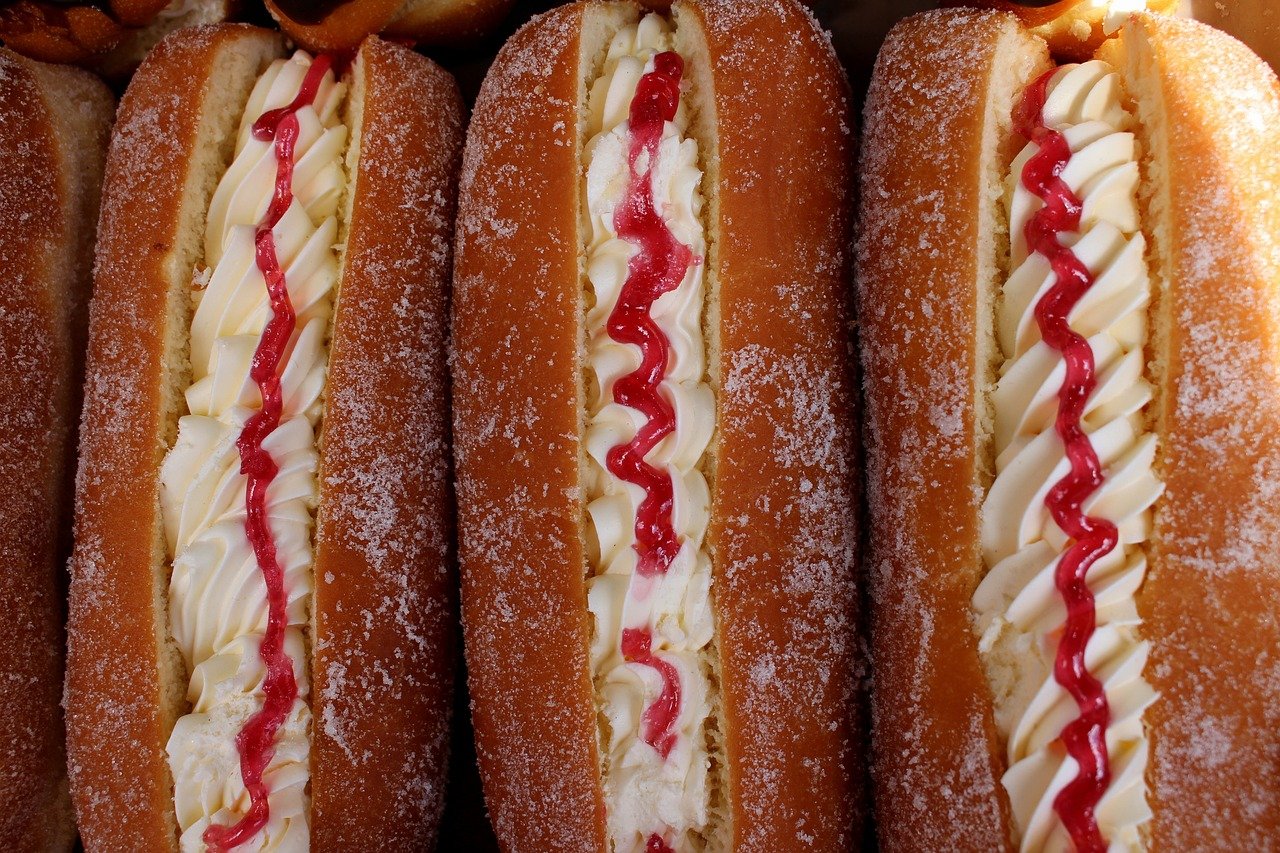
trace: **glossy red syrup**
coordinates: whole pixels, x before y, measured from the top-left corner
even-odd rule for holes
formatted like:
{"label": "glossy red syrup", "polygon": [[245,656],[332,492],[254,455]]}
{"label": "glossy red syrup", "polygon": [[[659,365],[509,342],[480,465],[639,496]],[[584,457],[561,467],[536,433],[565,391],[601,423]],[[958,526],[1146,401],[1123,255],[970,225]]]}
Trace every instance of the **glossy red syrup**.
{"label": "glossy red syrup", "polygon": [[648,419],[631,442],[610,449],[606,466],[618,479],[641,486],[646,494],[638,508],[635,528],[638,574],[647,577],[665,574],[681,546],[672,523],[673,487],[670,474],[649,464],[644,457],[676,428],[673,406],[659,394],[659,386],[666,373],[669,341],[650,313],[658,297],[678,287],[693,259],[692,251],[673,235],[656,209],[649,174],[665,122],[675,118],[683,63],[679,55],[671,51],[655,56],[653,70],[642,76],[630,108],[629,182],[625,197],[615,213],[614,224],[619,236],[639,249],[629,262],[627,279],[607,323],[608,334],[617,342],[637,345],[641,353],[641,366],[615,383],[613,393],[614,401],[640,412]]}
{"label": "glossy red syrup", "polygon": [[277,165],[275,189],[265,220],[256,227],[254,259],[266,282],[272,313],[253,356],[250,375],[261,393],[262,407],[246,423],[237,441],[242,473],[246,476],[246,533],[263,576],[268,596],[268,624],[259,650],[266,669],[263,707],[248,720],[236,737],[243,783],[250,796],[250,808],[234,825],[209,825],[202,838],[212,851],[226,851],[250,841],[266,824],[269,817],[268,790],[262,776],[273,754],[276,735],[298,694],[292,661],[283,648],[286,625],[287,594],[267,511],[267,491],[279,469],[262,443],[280,424],[282,406],[280,367],[297,323],[271,231],[284,215],[293,200],[294,151],[299,132],[298,110],[312,103],[331,61],[323,54],[313,61],[292,104],[264,113],[253,125],[254,138],[273,141]]}
{"label": "glossy red syrup", "polygon": [[1044,201],[1044,207],[1031,218],[1023,231],[1029,248],[1050,260],[1056,281],[1036,305],[1035,315],[1044,341],[1063,356],[1067,373],[1059,391],[1056,430],[1064,445],[1071,470],[1047,492],[1045,503],[1057,525],[1074,540],[1057,565],[1055,583],[1067,606],[1067,618],[1055,661],[1055,679],[1075,700],[1081,714],[1064,728],[1061,736],[1068,753],[1080,765],[1077,775],[1054,799],[1055,810],[1079,851],[1105,851],[1107,846],[1096,821],[1096,807],[1112,780],[1105,735],[1111,716],[1102,684],[1086,669],[1085,650],[1096,626],[1095,599],[1085,580],[1091,567],[1118,545],[1118,531],[1112,522],[1086,515],[1081,505],[1103,482],[1104,474],[1097,452],[1082,427],[1083,410],[1096,385],[1096,366],[1090,344],[1067,324],[1072,309],[1093,284],[1093,276],[1072,250],[1059,244],[1059,234],[1079,231],[1082,204],[1060,176],[1072,155],[1064,135],[1045,126],[1043,112],[1052,71],[1030,85],[1015,115],[1016,128],[1024,137],[1039,144],[1039,151],[1026,163],[1021,178],[1024,187]]}
{"label": "glossy red syrup", "polygon": [[651,834],[647,840],[645,851],[648,853],[674,853],[674,850],[666,843],[662,837],[657,834]]}
{"label": "glossy red syrup", "polygon": [[[667,369],[669,341],[650,313],[658,297],[677,288],[695,259],[691,250],[674,236],[656,208],[650,176],[665,123],[675,118],[684,63],[678,53],[664,52],[654,57],[654,67],[641,78],[630,106],[629,179],[626,194],[613,217],[618,235],[638,249],[629,262],[627,279],[607,323],[608,334],[616,341],[639,347],[642,362],[636,370],[616,381],[612,392],[615,402],[641,412],[647,418],[631,442],[613,447],[605,458],[608,470],[621,480],[640,486],[645,494],[637,510],[635,526],[637,573],[646,579],[666,574],[681,544],[673,525],[673,484],[670,474],[646,462],[646,455],[675,430],[675,409],[658,391]],[[665,759],[678,739],[672,730],[682,702],[676,668],[652,653],[652,633],[642,629],[625,629],[620,642],[624,660],[655,668],[663,679],[660,697],[643,712],[643,739]]]}
{"label": "glossy red syrup", "polygon": [[662,676],[663,686],[658,698],[645,709],[642,715],[643,737],[646,742],[655,748],[664,759],[669,755],[678,738],[673,730],[680,706],[681,698],[677,671],[673,665],[652,653],[652,633],[646,629],[627,628],[622,631],[621,648],[624,660],[654,668]]}

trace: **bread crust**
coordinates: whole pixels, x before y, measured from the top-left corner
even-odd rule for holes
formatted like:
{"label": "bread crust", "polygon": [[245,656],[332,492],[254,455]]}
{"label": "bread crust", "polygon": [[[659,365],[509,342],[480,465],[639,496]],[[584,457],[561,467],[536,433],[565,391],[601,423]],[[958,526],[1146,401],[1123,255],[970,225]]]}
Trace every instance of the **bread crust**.
{"label": "bread crust", "polygon": [[[313,841],[319,848],[428,846],[439,818],[452,680],[453,579],[449,555],[446,392],[444,350],[452,197],[461,138],[462,103],[451,78],[427,59],[373,39],[360,55],[357,85],[364,104],[352,167],[356,175],[337,305],[322,439],[313,636]],[[198,159],[230,145],[240,112],[215,119],[206,114],[211,93],[241,87],[240,108],[261,68],[284,50],[278,35],[253,27],[227,25],[185,30],[165,40],[142,66],[124,99],[109,161],[98,261],[73,571],[67,700],[74,795],[87,849],[174,850],[177,838],[165,746],[187,685],[167,639],[167,571],[158,501],[158,466],[171,443],[185,379],[175,367],[187,336],[189,275],[199,253],[190,237],[202,227],[214,179],[200,180]]]}
{"label": "bread crust", "polygon": [[178,378],[166,371],[173,323],[186,315],[172,306],[187,289],[193,257],[181,258],[180,233],[199,227],[212,186],[190,201],[183,197],[215,70],[238,48],[268,57],[282,49],[276,36],[248,26],[185,29],[160,44],[144,63],[122,99],[107,162],[91,312],[70,597],[66,698],[71,789],[86,850],[176,850],[177,829],[164,747],[186,688],[175,676],[171,651],[158,639],[167,635],[167,574],[158,497],[158,470],[174,429]]}
{"label": "bread crust", "polygon": [[531,21],[502,48],[478,95],[464,152],[456,243],[453,331],[454,425],[464,634],[478,756],[490,816],[500,841],[507,850],[601,851],[606,843],[594,699],[588,656],[591,627],[586,606],[583,497],[580,484],[583,393],[579,327],[583,310],[580,259],[578,161],[579,41],[589,4],[563,6]]}
{"label": "bread crust", "polygon": [[266,0],[266,6],[281,28],[290,38],[311,50],[341,51],[354,49],[369,34],[383,33],[388,36],[403,38],[422,44],[442,45],[473,39],[490,31],[507,15],[514,0],[377,0],[350,0],[337,6],[317,21],[295,11],[301,0],[283,5],[275,0]]}
{"label": "bread crust", "polygon": [[699,81],[697,58],[688,63],[695,105],[700,81],[713,87],[700,95],[714,101],[714,161],[704,186],[710,207],[708,271],[718,363],[711,368],[717,408],[713,501],[709,530],[721,689],[719,723],[724,740],[733,850],[852,850],[860,840],[864,814],[863,753],[855,701],[861,661],[856,642],[856,457],[848,328],[854,142],[848,85],[828,40],[802,5],[788,0],[680,0],[673,6],[678,33],[692,27],[706,42],[709,76]]}
{"label": "bread crust", "polygon": [[[854,448],[845,311],[852,137],[847,88],[827,41],[797,3],[753,2],[677,4],[677,27],[690,27],[715,59],[711,125],[720,131],[712,204],[709,279],[719,280],[719,361],[712,378],[721,390],[715,500],[710,531],[724,696],[734,849],[849,849],[860,835],[860,756],[853,705],[857,674],[854,629]],[[525,27],[504,47],[477,101],[464,162],[457,249],[454,371],[464,622],[477,742],[489,809],[505,849],[601,850],[606,845],[586,607],[582,468],[583,392],[579,152],[580,38],[589,16],[606,9],[633,20],[641,11],[634,3],[563,6]],[[759,119],[764,102],[779,110],[780,118]]]}
{"label": "bread crust", "polygon": [[[8,484],[0,498],[0,565],[0,622],[7,639],[0,664],[0,743],[6,744],[0,764],[0,794],[9,805],[0,816],[0,848],[69,851],[75,836],[66,779],[64,729],[60,704],[63,667],[64,562],[69,544],[69,469],[73,454],[84,317],[81,308],[87,303],[97,199],[113,101],[103,84],[78,70],[41,65],[0,48],[0,270],[4,270],[0,299],[0,408],[0,473]],[[69,113],[80,120],[64,122]]]}
{"label": "bread crust", "polygon": [[1280,552],[1280,341],[1280,212],[1274,201],[1280,182],[1280,87],[1273,72],[1244,45],[1204,24],[1143,14],[1124,33],[1127,48],[1144,43],[1161,96],[1165,133],[1152,136],[1150,125],[1138,132],[1166,166],[1167,242],[1156,239],[1157,272],[1164,277],[1160,308],[1163,343],[1157,466],[1167,489],[1157,508],[1150,573],[1138,599],[1144,636],[1153,646],[1146,676],[1161,697],[1146,714],[1152,749],[1148,781],[1154,815],[1150,833],[1154,849],[1266,849],[1280,837],[1280,697],[1280,565],[1275,555]]}
{"label": "bread crust", "polygon": [[998,286],[994,280],[982,281],[977,211],[983,202],[982,156],[990,81],[1002,39],[1030,39],[1012,14],[947,10],[914,16],[894,27],[879,55],[866,106],[862,155],[858,293],[865,398],[868,498],[872,536],[869,578],[872,603],[872,728],[878,835],[886,850],[1007,849],[1009,814],[990,694],[970,616],[972,595],[981,576],[980,515],[984,478],[975,392],[988,378],[980,351],[980,288]]}
{"label": "bread crust", "polygon": [[[1157,469],[1167,489],[1157,505],[1147,581],[1138,595],[1143,637],[1153,646],[1145,677],[1161,696],[1144,716],[1152,753],[1147,775],[1152,849],[1263,849],[1275,839],[1280,818],[1276,695],[1280,688],[1280,666],[1271,651],[1280,646],[1280,573],[1272,556],[1280,545],[1275,486],[1280,471],[1277,281],[1280,223],[1273,199],[1280,173],[1273,157],[1280,117],[1280,86],[1262,63],[1239,44],[1203,25],[1158,15],[1139,15],[1123,37],[1150,44],[1150,65],[1132,59],[1125,79],[1138,101],[1140,149],[1152,152],[1164,171],[1144,176],[1158,319],[1149,357],[1156,370]],[[875,767],[880,840],[887,850],[1007,846],[1009,822],[987,679],[979,662],[970,614],[971,598],[981,573],[977,527],[985,480],[979,427],[981,305],[975,255],[977,194],[975,142],[983,115],[973,107],[994,57],[994,31],[1018,25],[995,15],[952,12],[909,19],[890,36],[871,85],[863,160],[859,290],[866,380],[869,498],[874,535],[872,563]],[[1153,86],[1163,94],[1159,105],[1146,96]]]}
{"label": "bread crust", "polygon": [[350,220],[331,346],[321,449],[321,501],[317,521],[313,610],[312,848],[317,849],[427,849],[433,844],[443,802],[453,678],[456,584],[452,548],[448,400],[445,350],[453,216],[465,111],[454,79],[431,61],[404,48],[372,37],[361,47],[353,78],[363,100]]}

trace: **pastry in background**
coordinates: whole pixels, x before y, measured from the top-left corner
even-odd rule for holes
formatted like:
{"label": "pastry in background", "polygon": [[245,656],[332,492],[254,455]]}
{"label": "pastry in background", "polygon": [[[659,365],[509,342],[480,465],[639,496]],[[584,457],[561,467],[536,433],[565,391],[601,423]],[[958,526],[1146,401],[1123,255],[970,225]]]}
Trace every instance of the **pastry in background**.
{"label": "pastry in background", "polygon": [[61,702],[66,581],[64,567],[70,541],[70,493],[93,250],[103,163],[115,103],[104,85],[84,70],[40,63],[0,48],[0,480],[0,634],[0,777],[0,850],[69,851],[75,835],[68,795]]}
{"label": "pastry in background", "polygon": [[493,30],[510,10],[513,0],[329,0],[325,2],[310,0],[266,0],[267,8],[286,34],[308,50],[352,50],[366,35],[380,33],[390,39],[425,45],[454,45],[475,40]]}
{"label": "pastry in background", "polygon": [[234,10],[238,0],[113,0],[107,3],[72,2],[60,3],[47,0],[19,0],[0,10],[0,41],[18,52],[50,62],[77,64],[92,68],[111,78],[121,78],[132,72],[148,51],[168,33],[178,28],[227,20]]}

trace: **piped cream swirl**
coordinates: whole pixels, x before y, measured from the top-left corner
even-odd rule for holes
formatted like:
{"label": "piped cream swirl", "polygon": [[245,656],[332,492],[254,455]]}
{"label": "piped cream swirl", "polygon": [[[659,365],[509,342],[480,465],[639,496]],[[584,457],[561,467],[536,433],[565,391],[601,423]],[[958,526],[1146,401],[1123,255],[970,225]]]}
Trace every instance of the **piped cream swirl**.
{"label": "piped cream swirl", "polygon": [[[202,836],[209,823],[234,824],[248,807],[235,739],[246,720],[262,706],[265,670],[258,648],[266,627],[268,603],[265,583],[245,530],[245,488],[236,441],[246,421],[262,404],[248,371],[270,313],[267,287],[255,261],[254,230],[264,219],[275,187],[277,164],[273,143],[252,137],[252,123],[266,111],[291,103],[299,91],[312,59],[300,50],[289,60],[277,60],[259,77],[242,118],[234,159],[215,190],[207,216],[204,272],[199,274],[190,333],[192,383],[185,393],[188,413],[180,419],[177,439],[161,467],[161,502],[172,569],[169,596],[170,629],[191,674],[188,695],[193,711],[177,721],[167,746],[183,851],[204,850]],[[282,368],[283,411],[280,425],[262,444],[280,468],[266,499],[288,600],[285,647],[293,663],[300,693],[278,734],[265,778],[269,791],[270,820],[250,846],[264,850],[306,850],[309,845],[308,799],[310,724],[306,634],[313,581],[312,527],[318,495],[316,438],[326,371],[328,326],[337,276],[338,208],[346,182],[342,162],[348,132],[338,116],[345,88],[328,72],[312,105],[300,110],[293,179],[294,201],[272,232],[298,323]]]}
{"label": "piped cream swirl", "polygon": [[[1141,826],[1150,819],[1144,780],[1148,748],[1141,715],[1156,697],[1143,675],[1149,645],[1141,639],[1135,596],[1147,572],[1143,544],[1150,537],[1152,506],[1164,488],[1154,474],[1155,436],[1148,431],[1144,411],[1153,393],[1143,376],[1150,285],[1136,199],[1139,166],[1118,75],[1103,61],[1060,68],[1051,82],[1044,112],[1045,125],[1063,133],[1073,154],[1061,176],[1084,205],[1079,232],[1069,237],[1074,252],[1096,279],[1068,317],[1071,328],[1090,342],[1099,381],[1085,408],[1083,425],[1105,469],[1105,481],[1083,505],[1084,513],[1115,523],[1121,544],[1091,567],[1087,582],[1096,600],[1097,628],[1086,649],[1086,666],[1102,683],[1112,714],[1106,737],[1113,780],[1096,809],[1098,825],[1113,851],[1142,849]],[[1021,184],[1022,169],[1039,148],[1033,141],[1015,159],[1007,188],[1012,273],[1003,288],[996,333],[1006,359],[993,395],[996,477],[982,507],[982,549],[988,572],[972,599],[981,650],[995,694],[997,726],[1005,743],[1009,768],[1004,777],[1023,851],[1072,850],[1070,839],[1053,809],[1054,798],[1078,771],[1059,740],[1063,727],[1080,714],[1074,700],[1054,679],[1053,666],[1066,609],[1053,574],[1070,541],[1051,518],[1044,502],[1049,489],[1070,470],[1063,444],[1053,427],[1066,366],[1060,355],[1041,340],[1034,310],[1055,279],[1046,257],[1028,252],[1023,229],[1043,202]]]}
{"label": "piped cream swirl", "polygon": [[[613,476],[605,465],[609,450],[632,440],[645,419],[641,413],[613,401],[613,383],[640,366],[638,348],[612,340],[605,327],[627,277],[633,246],[618,236],[613,217],[629,184],[629,109],[640,78],[651,68],[654,55],[673,48],[669,24],[659,15],[650,15],[616,34],[588,100],[585,205],[590,306],[586,316],[588,525],[593,539],[588,605],[596,623],[592,649],[593,674],[604,720],[605,788],[609,831],[616,851],[643,850],[650,834],[658,833],[677,851],[696,849],[698,833],[707,825],[709,801],[706,727],[712,700],[706,652],[714,630],[709,598],[711,570],[703,542],[709,519],[710,493],[700,468],[714,429],[715,403],[708,383],[702,325],[704,293],[701,258],[704,253],[697,143],[687,136],[686,109],[682,102],[674,121],[666,123],[650,171],[655,206],[671,231],[697,258],[678,287],[658,299],[651,314],[670,342],[670,356],[660,392],[675,410],[675,430],[647,456],[647,462],[670,475],[674,489],[673,526],[682,545],[667,574],[647,579],[637,575],[634,526],[644,491]],[[642,711],[660,695],[661,679],[654,667],[624,661],[620,649],[621,632],[628,627],[652,631],[654,652],[677,669],[682,697],[674,747],[665,759],[641,737]]]}

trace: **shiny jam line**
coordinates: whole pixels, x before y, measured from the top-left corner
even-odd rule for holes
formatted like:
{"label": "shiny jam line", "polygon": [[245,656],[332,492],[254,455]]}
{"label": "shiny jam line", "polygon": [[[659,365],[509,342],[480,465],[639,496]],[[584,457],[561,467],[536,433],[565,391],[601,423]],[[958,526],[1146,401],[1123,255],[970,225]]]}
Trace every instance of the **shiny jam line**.
{"label": "shiny jam line", "polygon": [[[674,407],[658,392],[667,368],[669,341],[652,316],[652,308],[660,296],[677,288],[694,260],[692,250],[677,239],[657,212],[650,177],[665,124],[676,116],[683,62],[677,53],[668,51],[655,55],[653,69],[641,77],[629,110],[630,145],[628,154],[629,180],[625,197],[614,215],[617,234],[637,248],[628,265],[628,275],[606,325],[613,340],[640,348],[641,366],[615,382],[612,396],[617,403],[641,412],[647,419],[631,442],[611,448],[606,459],[607,469],[620,480],[640,486],[646,494],[636,511],[635,529],[638,575],[646,579],[666,574],[681,545],[672,521],[674,488],[670,474],[649,464],[644,457],[676,428]],[[666,759],[678,739],[673,730],[682,699],[676,668],[652,653],[652,631],[630,627],[622,632],[621,651],[625,661],[648,666],[659,672],[663,683],[660,695],[642,714],[643,740]]]}
{"label": "shiny jam line", "polygon": [[268,622],[259,650],[266,669],[263,707],[249,719],[236,737],[242,781],[250,797],[250,808],[235,825],[210,825],[203,834],[204,843],[213,851],[226,851],[250,841],[269,820],[268,790],[262,776],[274,752],[275,737],[298,695],[292,662],[283,647],[286,624],[287,594],[267,511],[267,491],[279,469],[262,443],[280,424],[282,401],[279,368],[297,323],[277,254],[272,230],[293,202],[294,151],[299,132],[298,111],[313,102],[331,61],[323,54],[312,62],[297,96],[288,106],[266,112],[253,124],[253,137],[273,142],[277,166],[274,192],[267,214],[255,231],[255,261],[265,280],[272,312],[253,357],[250,374],[262,396],[262,408],[248,419],[237,440],[242,472],[247,478],[245,527],[268,593]]}
{"label": "shiny jam line", "polygon": [[659,834],[654,833],[648,837],[645,849],[645,853],[674,853],[674,851]]}
{"label": "shiny jam line", "polygon": [[1113,523],[1084,514],[1083,503],[1103,483],[1104,473],[1096,451],[1082,427],[1083,410],[1096,385],[1096,364],[1088,341],[1068,326],[1069,313],[1094,282],[1093,276],[1071,249],[1060,245],[1059,234],[1079,231],[1082,204],[1060,175],[1072,156],[1064,134],[1046,127],[1043,112],[1053,70],[1030,85],[1014,116],[1018,132],[1040,148],[1024,167],[1020,181],[1045,204],[1027,223],[1024,233],[1029,249],[1049,259],[1056,281],[1035,306],[1035,316],[1045,343],[1063,355],[1067,374],[1058,393],[1059,407],[1055,425],[1070,464],[1070,471],[1049,490],[1044,502],[1058,526],[1075,541],[1059,560],[1054,581],[1067,606],[1067,618],[1054,665],[1055,680],[1075,699],[1081,714],[1063,728],[1061,737],[1068,753],[1078,764],[1078,774],[1055,797],[1054,808],[1078,851],[1092,853],[1108,848],[1096,820],[1096,808],[1112,779],[1105,737],[1111,715],[1103,686],[1086,668],[1085,651],[1096,626],[1095,599],[1085,580],[1091,567],[1118,545],[1118,531]]}

